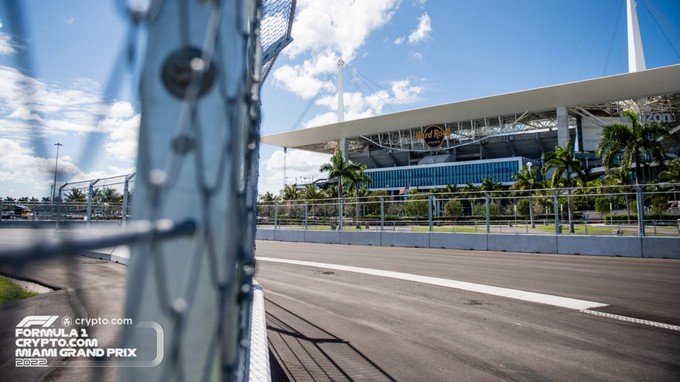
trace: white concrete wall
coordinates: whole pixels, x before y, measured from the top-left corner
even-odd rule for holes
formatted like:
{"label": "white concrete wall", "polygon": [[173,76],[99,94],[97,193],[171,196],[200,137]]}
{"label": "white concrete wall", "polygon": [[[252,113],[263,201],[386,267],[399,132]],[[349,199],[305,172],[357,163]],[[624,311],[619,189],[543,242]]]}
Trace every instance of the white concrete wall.
{"label": "white concrete wall", "polygon": [[261,240],[294,241],[301,242],[358,245],[373,245],[407,247],[460,249],[467,250],[483,250],[536,253],[632,257],[667,258],[680,259],[680,237],[648,237],[612,236],[558,235],[472,234],[440,233],[417,233],[386,231],[341,232],[335,231],[308,231],[264,230],[257,230],[256,239]]}

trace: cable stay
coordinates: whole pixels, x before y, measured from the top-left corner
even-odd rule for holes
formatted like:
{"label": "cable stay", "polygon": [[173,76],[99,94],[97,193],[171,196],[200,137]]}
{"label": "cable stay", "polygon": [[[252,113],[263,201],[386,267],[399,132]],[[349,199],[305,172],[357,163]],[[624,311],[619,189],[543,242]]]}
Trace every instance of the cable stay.
{"label": "cable stay", "polygon": [[310,100],[301,114],[289,130],[292,131],[298,129],[301,123],[311,108],[318,100],[330,81],[336,74],[342,65],[345,73],[360,95],[366,106],[375,115],[383,114],[375,108],[375,101],[370,100],[369,96],[377,96],[379,100],[383,101],[383,107],[387,108],[393,112],[399,111],[393,106],[395,103],[400,104],[412,111],[413,107],[399,98],[392,92],[384,88],[349,64],[338,62],[326,78],[312,99]]}

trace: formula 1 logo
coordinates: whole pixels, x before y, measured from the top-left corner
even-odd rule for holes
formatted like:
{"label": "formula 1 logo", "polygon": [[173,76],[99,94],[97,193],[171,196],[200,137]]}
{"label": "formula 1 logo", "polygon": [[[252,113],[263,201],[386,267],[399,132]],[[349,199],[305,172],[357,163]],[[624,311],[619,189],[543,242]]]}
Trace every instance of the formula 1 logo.
{"label": "formula 1 logo", "polygon": [[45,328],[50,327],[60,316],[27,316],[15,327],[20,328],[25,328],[33,326],[41,326]]}

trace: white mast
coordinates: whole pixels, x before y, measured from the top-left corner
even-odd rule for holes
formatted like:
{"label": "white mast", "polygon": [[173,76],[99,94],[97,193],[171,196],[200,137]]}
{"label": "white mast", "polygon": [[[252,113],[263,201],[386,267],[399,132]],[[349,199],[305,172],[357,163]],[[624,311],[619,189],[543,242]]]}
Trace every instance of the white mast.
{"label": "white mast", "polygon": [[646,70],[643,48],[639,29],[639,25],[636,10],[636,5],[635,0],[627,0],[627,23],[628,45],[628,51],[629,73],[631,73]]}
{"label": "white mast", "polygon": [[338,64],[338,103],[337,118],[337,122],[344,122],[344,100],[343,81],[344,61],[340,57]]}
{"label": "white mast", "polygon": [[[344,122],[344,92],[343,88],[344,62],[341,57],[338,62],[338,98],[337,123]],[[341,149],[345,160],[349,160],[349,151],[348,142],[346,138],[340,138],[338,143],[340,151]]]}

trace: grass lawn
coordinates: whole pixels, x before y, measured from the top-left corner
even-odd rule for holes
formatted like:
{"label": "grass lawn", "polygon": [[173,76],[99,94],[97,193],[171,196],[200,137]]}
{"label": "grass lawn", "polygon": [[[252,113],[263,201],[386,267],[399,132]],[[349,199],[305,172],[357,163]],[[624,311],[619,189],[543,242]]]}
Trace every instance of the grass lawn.
{"label": "grass lawn", "polygon": [[34,292],[27,291],[15,284],[9,279],[0,276],[0,304],[2,304],[16,300],[22,299],[38,295]]}

